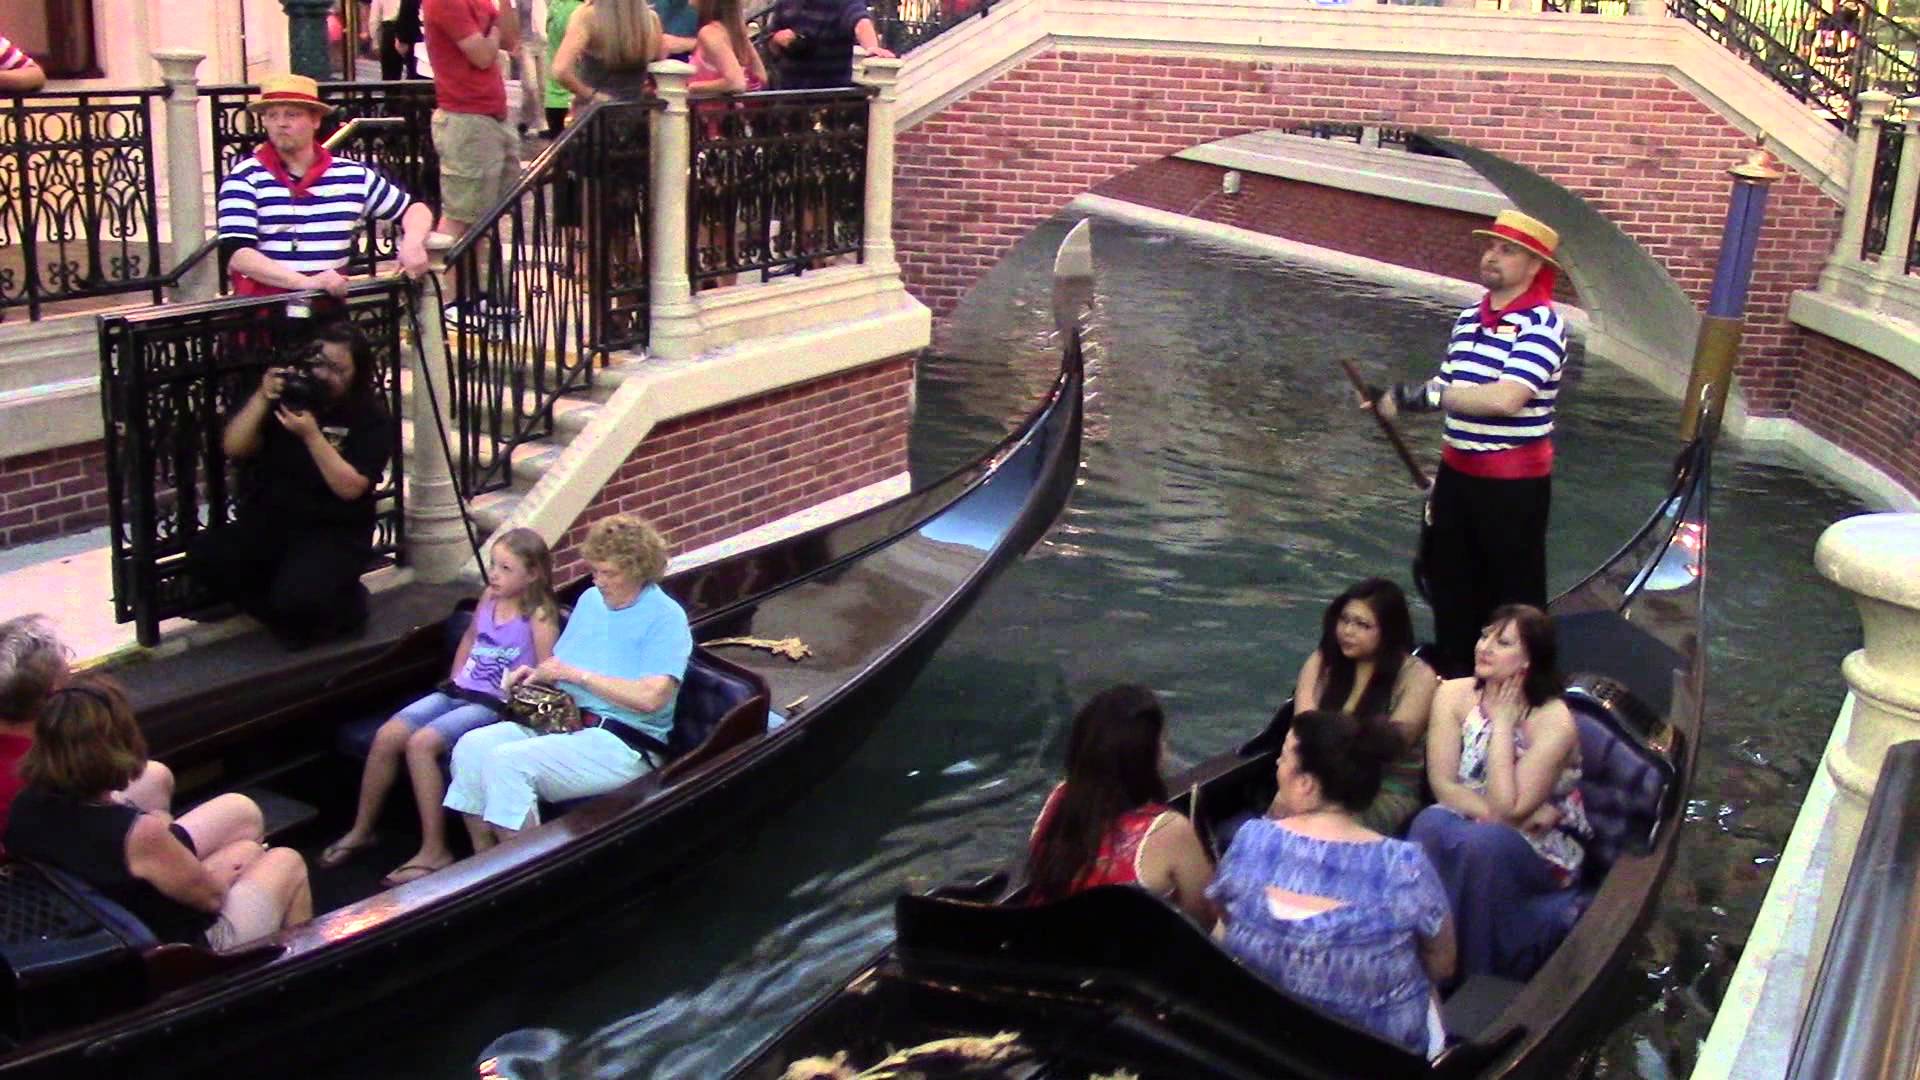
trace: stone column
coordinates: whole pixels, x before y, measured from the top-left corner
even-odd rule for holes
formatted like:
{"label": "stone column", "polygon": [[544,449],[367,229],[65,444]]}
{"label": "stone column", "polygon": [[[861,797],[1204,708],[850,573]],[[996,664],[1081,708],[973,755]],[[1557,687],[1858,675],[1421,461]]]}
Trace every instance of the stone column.
{"label": "stone column", "polygon": [[448,376],[449,357],[442,329],[442,317],[437,291],[430,287],[414,287],[411,298],[417,316],[419,340],[407,359],[411,374],[410,415],[413,430],[412,451],[406,462],[407,486],[405,512],[407,562],[418,582],[443,583],[455,580],[471,565],[472,551],[457,498],[446,446],[441,441],[442,424],[450,440],[457,439],[452,410],[452,388]]}
{"label": "stone column", "polygon": [[1821,574],[1854,594],[1863,627],[1864,646],[1845,657],[1841,669],[1850,689],[1851,719],[1844,743],[1828,755],[1824,764],[1836,787],[1829,823],[1834,847],[1823,882],[1818,918],[1807,966],[1809,991],[1825,948],[1886,751],[1892,744],[1920,738],[1920,513],[1882,513],[1851,517],[1829,527],[1816,544],[1815,563]]}
{"label": "stone column", "polygon": [[1886,244],[1879,258],[1876,273],[1884,281],[1902,281],[1907,278],[1906,265],[1915,229],[1916,202],[1920,195],[1920,96],[1902,102],[1905,113],[1903,149],[1899,162],[1889,218]]}
{"label": "stone column", "polygon": [[686,86],[693,69],[683,61],[667,60],[650,64],[657,94],[665,106],[652,113],[650,138],[651,188],[649,193],[650,227],[650,337],[647,354],[665,359],[689,359],[696,353],[699,339],[698,310],[693,301],[688,264],[688,189],[690,182],[690,118]]}
{"label": "stone column", "polygon": [[332,54],[327,38],[327,17],[336,0],[281,0],[289,25],[290,66],[292,73],[309,76],[320,82],[333,79]]}
{"label": "stone column", "polygon": [[867,132],[866,168],[862,261],[869,266],[897,270],[892,234],[897,82],[903,60],[866,57],[860,61],[855,76],[856,83],[875,88],[876,94],[870,99]]}
{"label": "stone column", "polygon": [[1886,115],[1895,99],[1892,95],[1876,90],[1869,90],[1859,96],[1859,125],[1849,175],[1847,198],[1835,250],[1829,261],[1829,266],[1859,261],[1864,235],[1874,162],[1877,153],[1879,120]]}
{"label": "stone column", "polygon": [[[205,60],[205,53],[184,49],[169,49],[152,52],[168,91],[166,113],[168,212],[172,241],[170,270],[198,249],[206,239],[205,169],[201,151],[198,99],[197,67]],[[180,280],[174,291],[174,299],[190,301],[213,297],[216,261],[210,256]]]}

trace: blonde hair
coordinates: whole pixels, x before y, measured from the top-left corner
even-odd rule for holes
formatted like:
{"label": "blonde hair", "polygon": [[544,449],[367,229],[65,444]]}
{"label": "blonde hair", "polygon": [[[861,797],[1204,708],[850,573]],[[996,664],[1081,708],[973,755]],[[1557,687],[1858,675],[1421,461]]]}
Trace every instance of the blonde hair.
{"label": "blonde hair", "polygon": [[661,32],[659,20],[646,0],[593,0],[590,4],[590,39],[600,60],[611,68],[621,69],[648,65],[659,55]]}
{"label": "blonde hair", "polygon": [[754,50],[747,32],[741,0],[695,0],[696,18],[701,25],[711,22],[719,22],[727,31],[735,58],[744,67],[750,69]]}
{"label": "blonde hair", "polygon": [[38,711],[33,744],[18,767],[19,774],[28,786],[79,798],[91,798],[123,787],[139,776],[146,764],[147,746],[122,687],[104,676],[83,675],[48,696]]}
{"label": "blonde hair", "polygon": [[529,619],[542,618],[557,621],[559,606],[552,582],[552,558],[547,544],[538,532],[530,528],[520,527],[508,531],[495,542],[495,548],[503,548],[515,556],[532,575],[532,580],[519,600],[520,612]]}
{"label": "blonde hair", "polygon": [[592,525],[580,550],[585,560],[611,564],[623,574],[631,576],[644,585],[656,583],[663,576],[668,560],[667,543],[649,523],[636,514],[618,514],[597,521]]}

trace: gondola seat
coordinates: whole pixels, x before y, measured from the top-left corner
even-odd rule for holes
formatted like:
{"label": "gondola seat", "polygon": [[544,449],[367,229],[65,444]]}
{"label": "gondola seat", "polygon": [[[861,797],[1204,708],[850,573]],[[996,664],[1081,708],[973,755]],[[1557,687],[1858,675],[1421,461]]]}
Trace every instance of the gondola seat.
{"label": "gondola seat", "polygon": [[1586,852],[1574,918],[1585,911],[1611,867],[1621,856],[1649,851],[1674,789],[1675,775],[1672,762],[1631,735],[1602,702],[1575,689],[1565,696],[1578,729],[1582,760],[1581,793],[1592,834],[1585,844]]}
{"label": "gondola seat", "polygon": [[141,919],[81,880],[54,867],[14,859],[0,868],[0,964],[4,969],[0,989],[0,1026],[8,1037],[20,1042],[49,1030],[95,1019],[139,1003],[146,993],[142,954],[160,943]]}

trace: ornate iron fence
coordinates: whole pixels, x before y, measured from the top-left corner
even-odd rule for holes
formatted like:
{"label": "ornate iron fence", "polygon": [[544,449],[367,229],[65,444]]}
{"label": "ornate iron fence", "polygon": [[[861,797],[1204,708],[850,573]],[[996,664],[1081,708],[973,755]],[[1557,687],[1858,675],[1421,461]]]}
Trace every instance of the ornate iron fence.
{"label": "ornate iron fence", "polygon": [[1888,246],[1891,214],[1898,169],[1903,149],[1905,125],[1903,120],[1884,118],[1879,121],[1876,153],[1869,181],[1867,208],[1861,253],[1862,260],[1870,260],[1882,255]]}
{"label": "ornate iron fence", "polygon": [[[158,639],[160,620],[206,606],[208,595],[186,572],[186,552],[199,531],[229,522],[258,489],[248,470],[227,461],[220,443],[225,418],[251,395],[265,368],[306,352],[319,321],[288,315],[288,296],[177,305],[100,318],[101,389],[105,424],[115,617],[120,622],[135,621],[140,642],[151,645]],[[387,279],[355,285],[338,316],[352,320],[372,341],[377,363],[376,384],[391,417],[400,416],[401,327],[411,301],[406,282]],[[403,465],[400,426],[394,423],[388,474],[374,492],[378,511],[374,546],[377,557],[399,557],[404,548]]]}
{"label": "ornate iron fence", "polygon": [[[400,123],[356,128],[348,145],[339,148],[342,153],[381,169],[413,195],[437,205],[439,198],[439,167],[431,136],[431,116],[434,108],[433,83],[422,79],[387,82],[332,82],[319,84],[321,97],[336,107],[318,133],[325,141],[354,119],[391,118]],[[253,153],[264,138],[247,104],[257,93],[257,86],[210,86],[203,91],[210,103],[215,188],[238,161]],[[365,229],[356,239],[351,265],[362,271],[370,271],[376,262],[393,257],[396,240],[390,230]],[[227,288],[224,253],[221,259],[221,289]]]}
{"label": "ornate iron fence", "polygon": [[872,0],[869,9],[880,42],[898,55],[903,55],[976,14],[983,16],[991,9],[993,0]]}
{"label": "ornate iron fence", "polygon": [[468,496],[511,486],[513,452],[523,444],[552,434],[556,399],[591,387],[593,374],[617,350],[643,347],[648,338],[649,310],[647,243],[650,117],[658,100],[596,104],[539,156],[505,198],[447,253],[456,288],[445,318],[457,438],[455,467]]}
{"label": "ornate iron fence", "polygon": [[729,283],[740,273],[758,272],[768,276],[802,273],[821,260],[860,252],[863,238],[869,91],[863,88],[823,91],[777,91],[698,100],[691,105],[692,155],[689,193],[689,269],[694,288]]}
{"label": "ornate iron fence", "polygon": [[166,93],[162,89],[0,96],[0,319],[12,308],[25,306],[34,320],[48,302],[150,290],[157,304],[164,275],[157,216],[153,129],[154,105]]}
{"label": "ornate iron fence", "polygon": [[1877,87],[1904,98],[1920,91],[1920,32],[1899,23],[1869,0],[1668,0],[1670,13],[1687,20],[1805,102],[1824,110],[1850,132],[1858,127],[1858,94]]}

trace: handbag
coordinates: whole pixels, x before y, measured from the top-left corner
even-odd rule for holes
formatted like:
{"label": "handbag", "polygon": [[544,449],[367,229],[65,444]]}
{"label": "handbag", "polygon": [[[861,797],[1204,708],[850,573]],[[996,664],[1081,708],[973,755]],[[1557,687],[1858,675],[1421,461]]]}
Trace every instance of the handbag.
{"label": "handbag", "polygon": [[507,703],[509,712],[514,719],[541,734],[565,733],[577,730],[582,726],[582,716],[578,705],[570,695],[560,689],[523,680],[513,688]]}

